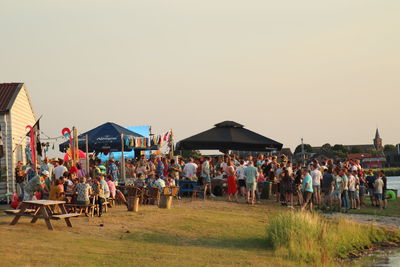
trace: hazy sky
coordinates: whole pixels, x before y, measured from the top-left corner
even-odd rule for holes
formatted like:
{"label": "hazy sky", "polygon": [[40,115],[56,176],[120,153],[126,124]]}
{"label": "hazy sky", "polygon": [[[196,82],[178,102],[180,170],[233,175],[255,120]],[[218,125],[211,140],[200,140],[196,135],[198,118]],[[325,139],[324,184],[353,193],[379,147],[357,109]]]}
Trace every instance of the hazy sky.
{"label": "hazy sky", "polygon": [[25,82],[37,115],[43,114],[42,128],[48,135],[59,136],[63,127],[76,125],[81,133],[109,120],[122,125],[151,125],[157,134],[173,127],[177,141],[209,128],[222,120],[234,120],[253,130],[294,148],[303,136],[306,143],[321,145],[327,142],[349,144],[371,144],[377,125],[385,143],[400,143],[398,109],[400,96],[400,1],[396,0],[275,1],[261,0],[242,1],[230,0],[141,0],[30,1],[0,0],[0,82]]}

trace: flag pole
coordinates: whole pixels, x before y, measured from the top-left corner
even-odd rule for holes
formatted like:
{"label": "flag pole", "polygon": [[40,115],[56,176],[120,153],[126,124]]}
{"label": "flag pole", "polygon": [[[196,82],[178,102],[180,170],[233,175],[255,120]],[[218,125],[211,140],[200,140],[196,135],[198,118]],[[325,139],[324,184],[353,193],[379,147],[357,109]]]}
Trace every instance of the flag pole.
{"label": "flag pole", "polygon": [[89,154],[88,149],[89,151],[88,146],[88,136],[87,133],[85,137],[86,145],[86,152],[85,150],[86,154],[86,175],[88,176],[90,171],[89,166],[89,157],[88,152]]}
{"label": "flag pole", "polygon": [[121,180],[125,182],[125,167],[124,150],[124,136],[125,135],[121,134],[121,144],[122,148],[121,153]]}

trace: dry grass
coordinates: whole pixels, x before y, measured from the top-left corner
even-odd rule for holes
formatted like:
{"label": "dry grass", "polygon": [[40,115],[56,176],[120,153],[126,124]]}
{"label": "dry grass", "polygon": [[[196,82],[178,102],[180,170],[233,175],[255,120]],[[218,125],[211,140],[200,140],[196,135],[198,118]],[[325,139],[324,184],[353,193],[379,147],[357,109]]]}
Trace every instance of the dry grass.
{"label": "dry grass", "polygon": [[[220,199],[209,201],[193,201],[187,200],[174,201],[172,210],[160,209],[154,206],[142,206],[139,213],[127,212],[125,207],[121,206],[111,209],[101,218],[91,218],[81,217],[72,219],[73,228],[68,228],[63,221],[54,221],[55,231],[47,230],[45,223],[39,220],[36,224],[30,224],[29,218],[22,218],[16,226],[9,226],[13,217],[0,214],[0,243],[2,250],[0,266],[147,266],[289,266],[305,264],[307,260],[296,258],[297,262],[291,257],[286,257],[280,253],[289,244],[270,246],[267,241],[266,227],[269,223],[279,229],[282,223],[279,218],[284,218],[288,210],[270,202],[253,207],[245,204],[228,203]],[[284,227],[278,234],[283,234],[287,232]],[[330,260],[328,265],[336,265],[334,261]],[[338,243],[333,238],[331,243]]]}
{"label": "dry grass", "polygon": [[265,228],[269,215],[278,213],[281,209],[272,205],[252,207],[242,204],[227,203],[223,201],[185,201],[175,201],[171,210],[163,210],[153,206],[143,206],[138,214],[128,212],[121,206],[111,209],[101,218],[91,218],[81,217],[72,219],[73,228],[67,228],[64,222],[54,221],[55,231],[48,231],[43,221],[39,221],[35,224],[30,224],[29,218],[22,218],[17,226],[9,226],[10,216],[0,215],[0,242],[2,249],[1,266],[148,266],[236,266],[241,265],[264,266],[287,266],[292,264],[275,256],[273,252],[266,247],[265,238]]}

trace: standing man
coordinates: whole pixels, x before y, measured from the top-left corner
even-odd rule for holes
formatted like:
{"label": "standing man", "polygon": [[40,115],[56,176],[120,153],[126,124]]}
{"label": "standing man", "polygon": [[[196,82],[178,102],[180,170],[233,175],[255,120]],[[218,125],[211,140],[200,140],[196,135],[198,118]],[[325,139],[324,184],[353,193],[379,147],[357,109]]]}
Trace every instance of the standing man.
{"label": "standing man", "polygon": [[322,191],[324,195],[324,204],[328,206],[329,208],[332,207],[332,198],[334,181],[333,180],[333,176],[332,174],[333,170],[330,166],[327,170],[327,171],[324,172],[322,181],[321,186]]}
{"label": "standing man", "polygon": [[322,174],[318,167],[317,163],[313,163],[315,164],[311,165],[311,172],[313,191],[313,196],[314,204],[316,205],[320,205],[321,203],[321,186]]}
{"label": "standing man", "polygon": [[310,211],[312,211],[313,206],[311,198],[312,198],[313,190],[313,183],[312,178],[310,174],[307,169],[304,169],[303,172],[302,193],[303,191],[303,203],[301,207],[301,211],[305,211],[303,210],[306,209],[309,204],[310,207]]}
{"label": "standing man", "polygon": [[381,170],[379,174],[379,175],[381,178],[383,182],[382,199],[382,204],[384,210],[387,206],[386,192],[387,190],[387,177],[385,175],[383,170]]}
{"label": "standing man", "polygon": [[215,196],[212,192],[211,180],[210,167],[210,157],[206,156],[204,161],[202,165],[202,170],[201,175],[204,180],[205,189],[206,193],[208,189],[210,191],[210,195],[211,197],[215,197]]}
{"label": "standing man", "polygon": [[40,168],[40,172],[43,173],[43,171],[48,171],[49,173],[49,177],[52,178],[54,167],[49,161],[47,157],[45,157],[43,161],[43,163]]}
{"label": "standing man", "polygon": [[248,163],[247,167],[244,169],[244,173],[246,181],[247,197],[247,203],[253,205],[255,204],[255,193],[257,186],[257,182],[258,172],[256,167],[254,167],[254,163],[251,159]]}
{"label": "standing man", "polygon": [[342,169],[339,174],[342,178],[342,189],[343,187],[342,196],[342,203],[343,207],[347,212],[350,208],[348,191],[349,189],[349,182],[348,178],[346,174],[346,169]]}
{"label": "standing man", "polygon": [[238,184],[241,196],[244,197],[246,196],[246,186],[245,171],[244,160],[240,160],[240,164],[236,171],[236,172],[238,179]]}
{"label": "standing man", "polygon": [[110,162],[107,170],[107,174],[111,176],[111,181],[115,183],[117,180],[118,182],[120,171],[119,173],[119,169],[115,162],[114,158],[110,158]]}
{"label": "standing man", "polygon": [[374,183],[375,194],[375,198],[378,205],[379,203],[379,208],[382,209],[383,207],[383,202],[382,197],[384,186],[384,182],[383,182],[381,174],[380,173]]}
{"label": "standing man", "polygon": [[156,177],[164,177],[164,170],[165,168],[163,163],[161,157],[157,157],[156,162],[156,172],[155,170]]}
{"label": "standing man", "polygon": [[351,209],[355,209],[356,207],[356,200],[355,196],[356,186],[356,179],[352,172],[349,172],[348,179],[349,185],[348,189],[350,201],[350,207]]}
{"label": "standing man", "polygon": [[55,165],[54,172],[55,179],[59,179],[60,177],[64,175],[64,173],[68,171],[66,167],[62,164],[64,163],[62,159],[59,159],[54,161]]}
{"label": "standing man", "polygon": [[185,164],[184,168],[183,169],[183,176],[193,181],[197,179],[196,175],[198,166],[194,162],[193,158],[190,158],[189,162]]}
{"label": "standing man", "polygon": [[366,180],[366,184],[368,189],[368,193],[370,197],[371,203],[372,207],[373,206],[377,205],[375,201],[374,190],[374,186],[375,178],[374,174],[370,171],[367,175]]}

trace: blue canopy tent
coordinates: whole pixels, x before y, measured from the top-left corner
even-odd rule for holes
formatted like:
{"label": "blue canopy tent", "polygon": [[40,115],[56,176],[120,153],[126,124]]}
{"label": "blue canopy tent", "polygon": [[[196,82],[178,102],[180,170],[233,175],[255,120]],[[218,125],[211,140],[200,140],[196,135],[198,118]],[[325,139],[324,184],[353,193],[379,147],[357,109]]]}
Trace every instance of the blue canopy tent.
{"label": "blue canopy tent", "polygon": [[[149,137],[150,135],[150,126],[130,126],[128,127],[124,127],[127,129],[138,134],[139,134],[144,137]],[[101,152],[97,157],[103,161],[107,161],[110,157],[110,156],[116,160],[120,160],[122,156],[122,151],[117,151],[119,152],[113,152],[109,153],[106,155],[102,153]],[[137,156],[135,152],[141,152],[137,150],[132,150],[133,151],[124,152],[124,158],[127,159],[134,159],[136,155]],[[150,152],[148,149],[145,153],[146,157],[150,157]],[[129,150],[130,150],[126,146],[125,148]]]}
{"label": "blue canopy tent", "polygon": [[[114,123],[108,122],[78,136],[78,145],[80,150],[85,151],[86,149],[86,134],[88,137],[88,152],[104,152],[121,151],[123,139],[122,141],[121,137],[122,133],[125,137],[143,137],[143,136]],[[59,145],[59,150],[62,152],[66,152],[69,147],[69,140]],[[127,147],[126,150],[130,151],[133,150]]]}

